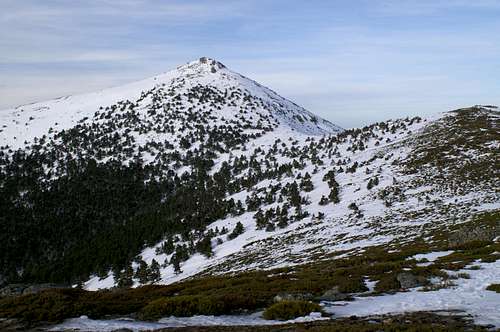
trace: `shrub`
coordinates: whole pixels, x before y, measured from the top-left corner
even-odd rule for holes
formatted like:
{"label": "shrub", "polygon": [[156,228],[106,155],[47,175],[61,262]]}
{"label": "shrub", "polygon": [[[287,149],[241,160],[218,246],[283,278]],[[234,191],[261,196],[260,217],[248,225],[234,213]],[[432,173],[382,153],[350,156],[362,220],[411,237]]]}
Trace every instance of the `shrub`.
{"label": "shrub", "polygon": [[441,282],[433,284],[428,285],[422,288],[420,291],[425,292],[432,291],[436,291],[442,289],[448,288],[456,286],[456,285],[453,281],[449,280],[442,280]]}
{"label": "shrub", "polygon": [[74,309],[73,302],[80,296],[82,292],[71,289],[55,289],[44,291],[38,294],[33,294],[12,298],[6,298],[4,302],[0,305],[0,312],[8,311],[9,307],[13,309],[13,312],[5,314],[5,317],[18,317],[28,322],[39,321],[43,321],[56,322],[74,314]]}
{"label": "shrub", "polygon": [[199,297],[191,296],[178,296],[180,297],[166,298],[162,298],[154,300],[144,307],[141,311],[139,315],[141,319],[150,320],[157,319],[166,316],[172,316],[183,317],[190,316],[194,315],[198,313],[198,307]]}
{"label": "shrub", "polygon": [[253,297],[241,295],[227,294],[228,295],[208,296],[200,296],[192,295],[161,298],[152,301],[145,306],[139,313],[140,318],[146,320],[155,320],[165,316],[187,317],[195,315],[214,315],[229,314],[243,309],[252,310],[256,309],[256,302]]}
{"label": "shrub", "polygon": [[263,314],[263,318],[270,320],[288,320],[308,315],[312,312],[323,312],[321,307],[318,304],[306,301],[298,300],[289,300],[287,301],[281,301],[272,305],[265,310]]}
{"label": "shrub", "polygon": [[342,279],[338,286],[341,293],[355,293],[368,291],[368,289],[365,284],[363,280],[363,278],[359,277],[349,276],[348,278]]}
{"label": "shrub", "polygon": [[465,242],[461,243],[457,243],[453,245],[452,246],[452,242],[450,242],[450,247],[457,250],[472,250],[476,249],[483,248],[491,244],[491,241],[477,240],[472,240]]}
{"label": "shrub", "polygon": [[493,291],[497,293],[500,293],[500,284],[493,284],[489,285],[486,289],[490,291]]}
{"label": "shrub", "polygon": [[402,287],[394,274],[386,274],[388,275],[383,275],[375,285],[374,290],[377,292],[384,292],[396,290]]}

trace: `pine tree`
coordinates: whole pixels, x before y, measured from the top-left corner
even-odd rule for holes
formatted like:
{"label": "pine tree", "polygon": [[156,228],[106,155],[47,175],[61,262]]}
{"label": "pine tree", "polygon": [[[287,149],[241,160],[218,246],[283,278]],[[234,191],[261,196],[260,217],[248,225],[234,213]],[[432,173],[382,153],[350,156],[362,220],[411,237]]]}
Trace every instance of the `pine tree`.
{"label": "pine tree", "polygon": [[323,194],[319,202],[320,203],[318,204],[323,206],[328,204],[329,203],[329,199],[325,196]]}
{"label": "pine tree", "polygon": [[117,286],[120,288],[128,288],[133,286],[133,278],[134,272],[132,267],[129,263],[126,268],[122,271],[120,272],[119,277],[117,282]]}
{"label": "pine tree", "polygon": [[148,278],[149,282],[154,283],[158,282],[161,278],[160,268],[160,264],[154,259],[152,259],[151,265],[150,265],[148,273]]}
{"label": "pine tree", "polygon": [[288,226],[288,222],[287,217],[283,216],[280,216],[277,225],[280,228],[284,228]]}
{"label": "pine tree", "polygon": [[292,182],[289,187],[289,191],[288,195],[289,195],[290,204],[293,206],[298,207],[301,205],[301,201],[302,201],[298,187],[296,182]]}
{"label": "pine tree", "polygon": [[255,219],[257,229],[263,229],[267,223],[263,213],[262,209],[258,208],[260,209],[255,213],[253,218]]}
{"label": "pine tree", "polygon": [[147,263],[143,260],[142,259],[139,261],[139,265],[137,269],[135,274],[135,278],[138,279],[141,284],[147,284],[149,279],[148,276],[148,267]]}
{"label": "pine tree", "polygon": [[338,188],[336,187],[332,187],[330,191],[329,196],[330,201],[336,204],[340,202],[340,200],[338,194]]}
{"label": "pine tree", "polygon": [[236,215],[242,215],[245,211],[245,209],[241,201],[239,199],[236,203]]}
{"label": "pine tree", "polygon": [[355,202],[353,202],[349,204],[348,207],[350,209],[354,211],[359,211],[359,209]]}
{"label": "pine tree", "polygon": [[237,222],[237,223],[234,229],[231,234],[228,235],[228,240],[231,240],[237,237],[243,233],[244,232],[244,228],[241,222]]}
{"label": "pine tree", "polygon": [[174,254],[171,259],[170,263],[173,265],[174,271],[175,274],[179,274],[183,272],[182,271],[180,265],[180,260],[176,254]]}
{"label": "pine tree", "polygon": [[209,258],[213,255],[212,249],[211,242],[212,237],[209,235],[205,236],[196,244],[196,250],[200,253],[204,255]]}
{"label": "pine tree", "polygon": [[311,177],[309,173],[306,173],[304,177],[302,179],[300,185],[301,190],[308,192],[312,191],[314,188],[313,184],[311,180]]}
{"label": "pine tree", "polygon": [[175,248],[174,245],[173,241],[171,237],[169,237],[168,240],[163,242],[160,248],[157,248],[156,254],[164,254],[168,255],[172,254]]}

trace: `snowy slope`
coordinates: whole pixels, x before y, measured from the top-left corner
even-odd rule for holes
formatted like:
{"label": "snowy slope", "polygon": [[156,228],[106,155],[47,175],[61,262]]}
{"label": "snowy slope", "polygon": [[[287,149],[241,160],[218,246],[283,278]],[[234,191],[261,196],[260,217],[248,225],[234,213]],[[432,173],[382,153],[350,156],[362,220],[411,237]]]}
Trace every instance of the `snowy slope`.
{"label": "snowy slope", "polygon": [[[265,101],[270,111],[276,115],[283,129],[288,129],[307,134],[316,135],[339,132],[342,128],[316,116],[297,105],[281,97],[271,90],[241,75],[230,70],[216,60],[205,58],[201,58],[170,71],[147,79],[117,87],[102,90],[98,92],[61,97],[53,100],[24,105],[11,109],[0,111],[0,146],[7,145],[14,149],[24,147],[26,142],[32,142],[35,137],[40,137],[48,134],[50,128],[61,130],[71,128],[84,118],[90,118],[101,107],[107,107],[122,101],[136,101],[145,92],[166,87],[175,87],[179,93],[198,85],[209,86],[223,90],[230,88],[237,88]],[[221,115],[231,118],[235,108],[228,108],[220,110]]]}
{"label": "snowy slope", "polygon": [[[0,169],[16,158],[23,160],[24,153],[36,156],[42,165],[38,181],[46,183],[65,175],[65,162],[91,159],[99,163],[117,161],[125,165],[134,161],[153,170],[153,177],[180,177],[193,172],[193,155],[211,160],[210,177],[225,168],[229,173],[223,199],[241,204],[241,213],[227,213],[225,217],[210,221],[206,228],[185,234],[174,234],[174,246],[190,248],[190,254],[180,262],[178,271],[173,264],[175,252],[164,252],[161,248],[167,238],[153,245],[144,245],[131,266],[136,273],[141,259],[151,266],[154,260],[161,263],[159,284],[168,284],[192,277],[298,265],[317,260],[343,257],[360,253],[370,247],[384,244],[393,250],[420,237],[432,243],[434,234],[469,221],[480,213],[500,210],[499,181],[495,161],[499,146],[499,113],[496,108],[479,106],[424,118],[389,120],[358,129],[344,130],[314,115],[257,83],[230,70],[216,60],[201,58],[169,72],[138,82],[89,94],[65,97],[0,112],[0,155],[5,162]],[[117,286],[117,275],[107,268],[98,275],[91,275],[85,286],[89,291]],[[194,242],[210,239],[211,254],[207,255],[194,248]],[[231,239],[223,229],[232,232],[239,223],[243,226],[243,232]],[[292,186],[298,186],[299,203],[293,201]],[[266,216],[264,226],[257,224],[259,211]],[[138,278],[133,278],[134,287],[140,285]]]}
{"label": "snowy slope", "polygon": [[[462,180],[449,173],[445,178],[446,184],[439,183],[447,172],[428,165],[421,168],[425,178],[408,170],[410,162],[415,155],[421,140],[426,140],[427,135],[436,136],[439,130],[448,131],[448,126],[457,119],[456,113],[445,113],[425,119],[402,119],[374,125],[357,134],[353,133],[326,138],[300,137],[294,136],[296,146],[306,150],[315,143],[320,164],[305,159],[303,169],[279,180],[268,179],[259,183],[250,191],[243,191],[231,197],[244,201],[254,192],[265,193],[267,188],[296,181],[299,174],[310,173],[314,188],[311,192],[301,192],[307,199],[306,209],[310,216],[291,223],[286,228],[272,230],[258,229],[255,223],[254,211],[216,221],[208,227],[213,230],[225,228],[232,230],[241,221],[246,231],[234,240],[227,240],[225,235],[216,236],[212,241],[214,255],[209,258],[197,253],[182,264],[182,273],[176,273],[170,264],[161,269],[161,284],[169,284],[195,275],[275,268],[300,264],[337,253],[337,257],[361,252],[369,246],[394,243],[395,248],[420,236],[426,237],[448,225],[456,225],[469,220],[479,211],[494,211],[500,208],[499,194],[494,189],[498,181],[483,180],[469,185],[458,192],[455,186],[461,184]],[[246,151],[232,150],[232,159],[242,154],[249,155],[257,149],[264,151],[260,157],[263,163],[266,159],[266,151],[270,151],[276,140],[292,146],[284,131],[259,138]],[[328,186],[323,177],[333,168],[336,172],[336,179],[340,187],[340,203],[320,205],[321,197],[329,194]],[[477,156],[476,163],[487,160],[495,153],[495,141],[476,151],[457,148],[463,156],[470,154]],[[140,255],[149,265],[153,259],[159,262],[169,261],[173,255],[157,254],[158,245],[146,248]],[[106,279],[92,278],[86,285],[87,289],[93,290],[115,286],[115,281],[110,273]],[[497,115],[486,109],[478,109],[476,114],[486,116],[495,127]],[[276,154],[277,164],[284,164],[294,159],[284,155]],[[373,188],[367,188],[368,181],[376,177],[379,183]],[[263,207],[264,212],[281,204],[273,203]],[[363,141],[363,147],[360,151],[352,148]],[[346,172],[355,164],[359,165],[354,172]],[[351,203],[356,203],[357,211],[350,208]],[[336,142],[327,149],[329,139]],[[465,158],[462,163],[467,164],[469,160]]]}

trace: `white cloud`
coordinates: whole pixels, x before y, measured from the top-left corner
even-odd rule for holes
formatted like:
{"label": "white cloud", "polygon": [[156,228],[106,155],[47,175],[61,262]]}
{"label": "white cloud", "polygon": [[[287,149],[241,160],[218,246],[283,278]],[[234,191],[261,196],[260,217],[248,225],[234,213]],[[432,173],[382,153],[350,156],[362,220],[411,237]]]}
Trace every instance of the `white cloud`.
{"label": "white cloud", "polygon": [[[493,1],[480,1],[471,5],[464,1],[391,1],[369,2],[367,18],[359,20],[354,16],[311,23],[306,12],[281,10],[272,13],[267,10],[268,3],[239,1],[179,1],[127,0],[73,1],[70,6],[61,2],[17,1],[4,0],[3,7],[9,9],[0,12],[0,76],[10,79],[0,87],[0,109],[21,103],[51,98],[70,93],[90,91],[150,76],[170,69],[181,63],[206,55],[218,58],[231,68],[259,81],[298,103],[346,127],[414,112],[419,108],[433,111],[483,102],[494,103],[500,84],[493,73],[499,74],[500,45],[496,40],[500,27],[499,21],[475,18],[474,24],[420,24],[406,25],[390,15],[416,15],[436,14],[449,9],[497,10]],[[228,18],[232,19],[230,24],[222,25]],[[325,16],[338,17],[333,12]]]}

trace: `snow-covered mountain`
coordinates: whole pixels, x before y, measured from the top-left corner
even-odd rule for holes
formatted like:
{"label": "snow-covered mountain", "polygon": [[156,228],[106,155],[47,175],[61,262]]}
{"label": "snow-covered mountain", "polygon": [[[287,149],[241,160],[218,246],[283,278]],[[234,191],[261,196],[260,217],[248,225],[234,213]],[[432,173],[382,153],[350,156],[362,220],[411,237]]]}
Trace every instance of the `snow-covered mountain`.
{"label": "snow-covered mountain", "polygon": [[[474,272],[472,281],[460,281],[458,290],[446,289],[449,307],[470,311],[496,324],[500,321],[494,314],[498,298],[486,291],[497,270],[500,207],[498,161],[500,112],[493,106],[475,106],[423,118],[419,117],[389,120],[361,128],[345,130],[311,113],[257,83],[226,68],[216,60],[202,58],[160,75],[120,87],[21,106],[0,113],[0,284],[54,282],[82,285],[87,290],[155,284],[168,285],[180,281],[212,280],[198,290],[214,301],[222,301],[210,287],[226,287],[227,279],[209,279],[228,275],[245,280],[247,271],[264,271],[253,286],[260,289],[261,298],[255,303],[252,289],[234,287],[236,292],[249,292],[250,301],[223,310],[258,309],[283,289],[321,294],[335,285],[347,293],[396,291],[408,284],[399,276],[413,273],[422,285],[436,287],[436,280],[448,282],[446,269],[461,270],[475,262],[485,271],[483,280]],[[387,306],[383,297],[375,299],[362,297],[343,311],[331,306],[332,313],[348,316],[351,309],[362,314],[375,311],[364,307],[363,303],[381,303],[380,313],[393,311],[399,302]],[[461,301],[457,292],[488,299],[479,310]],[[416,311],[437,295],[394,296],[405,303],[414,298]],[[179,283],[183,301],[196,301],[189,286]],[[10,312],[11,304],[0,302],[0,313]],[[141,297],[146,310],[156,297]],[[209,306],[190,313],[212,313]],[[279,286],[264,291],[267,284],[276,282]],[[139,310],[132,294],[131,308]]]}
{"label": "snow-covered mountain", "polygon": [[[257,83],[230,70],[216,60],[202,58],[169,72],[138,82],[97,92],[26,105],[0,112],[0,223],[0,285],[15,282],[54,282],[79,283],[89,290],[150,284],[169,284],[189,278],[296,267],[358,257],[372,250],[397,253],[412,246],[424,251],[453,248],[470,240],[480,243],[489,260],[495,255],[491,242],[498,243],[498,212],[500,208],[498,161],[500,112],[493,106],[474,106],[425,118],[417,117],[384,121],[361,128],[346,130],[318,117]],[[400,262],[369,273],[372,282],[382,282],[388,273],[398,274],[405,265]],[[464,238],[455,239],[457,231]]]}
{"label": "snow-covered mountain", "polygon": [[[0,145],[8,145],[13,148],[23,147],[35,138],[72,127],[87,120],[92,121],[95,113],[103,108],[120,111],[117,105],[129,102],[137,103],[136,108],[139,113],[144,113],[154,103],[152,96],[163,98],[168,96],[175,97],[175,105],[180,107],[181,111],[197,106],[190,103],[189,91],[196,91],[201,94],[217,94],[217,98],[227,98],[232,102],[220,104],[221,100],[212,100],[204,105],[203,110],[209,110],[214,123],[238,121],[258,122],[258,117],[270,114],[275,118],[274,126],[279,126],[279,130],[295,131],[303,134],[318,135],[340,132],[342,128],[320,118],[258,83],[230,70],[218,61],[204,57],[198,60],[188,63],[168,72],[137,82],[92,93],[62,97],[48,101],[19,106],[13,109],[0,111]],[[254,106],[249,98],[257,102]],[[198,89],[203,86],[204,92]],[[162,104],[154,107],[164,107]],[[217,103],[217,107],[212,107]]]}

